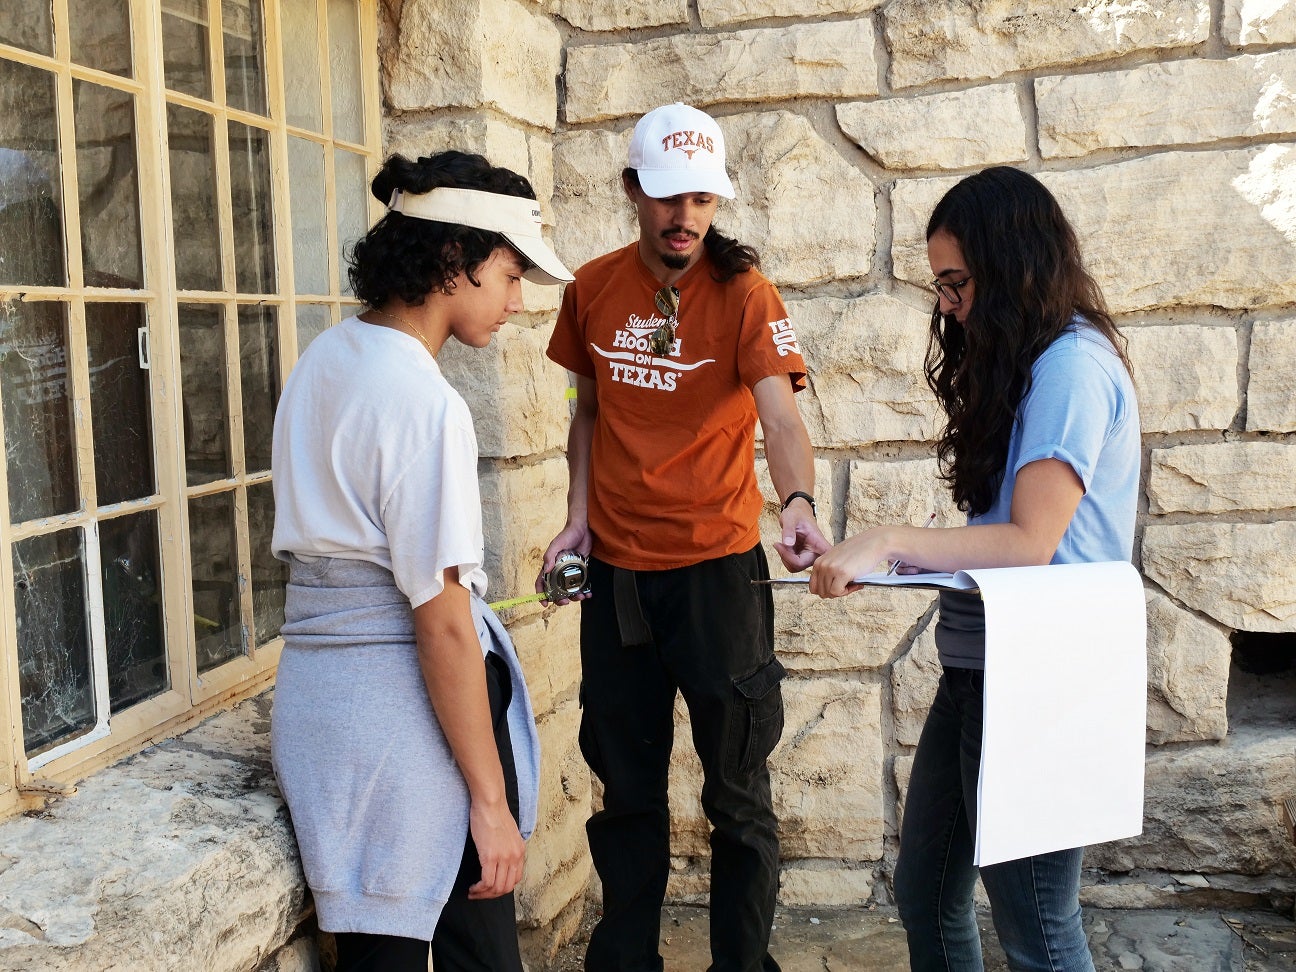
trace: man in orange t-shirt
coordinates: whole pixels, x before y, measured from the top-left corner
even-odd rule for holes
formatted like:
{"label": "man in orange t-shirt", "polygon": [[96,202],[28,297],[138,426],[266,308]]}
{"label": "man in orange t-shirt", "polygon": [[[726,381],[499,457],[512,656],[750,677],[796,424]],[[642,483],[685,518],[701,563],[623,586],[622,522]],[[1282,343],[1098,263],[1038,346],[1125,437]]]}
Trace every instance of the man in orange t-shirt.
{"label": "man in orange t-shirt", "polygon": [[581,599],[581,751],[604,787],[603,808],[587,822],[591,853],[603,887],[603,916],[592,934],[585,965],[588,972],[660,972],[660,914],[669,868],[668,770],[676,692],[683,693],[704,775],[702,804],[711,824],[711,972],[777,972],[768,947],[778,879],[778,839],[766,760],[782,732],[781,666],[773,652],[773,603],[769,587],[750,583],[769,576],[757,526],[763,503],[755,477],[755,423],[761,420],[768,468],[782,506],[780,556],[790,570],[801,570],[829,546],[815,523],[813,455],[792,395],[804,386],[805,366],[786,308],[773,284],[759,272],[756,251],[718,233],[712,225],[720,196],[734,198],[725,168],[723,135],[713,118],[678,103],[650,111],[636,124],[622,185],[638,212],[639,240],[586,264],[567,287],[548,355],[575,375],[578,398],[567,445],[570,480],[567,523],[545,552],[545,571],[565,549],[590,555],[591,596]]}

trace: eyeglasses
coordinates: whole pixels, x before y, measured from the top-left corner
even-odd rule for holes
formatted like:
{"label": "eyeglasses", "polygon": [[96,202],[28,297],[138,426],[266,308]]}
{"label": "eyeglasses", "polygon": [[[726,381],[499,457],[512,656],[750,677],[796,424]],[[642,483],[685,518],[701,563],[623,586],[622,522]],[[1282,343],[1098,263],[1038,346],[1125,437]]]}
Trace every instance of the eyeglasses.
{"label": "eyeglasses", "polygon": [[654,330],[649,339],[650,350],[657,356],[666,356],[673,347],[680,303],[680,292],[675,286],[665,286],[655,293],[654,302],[657,309],[667,320]]}
{"label": "eyeglasses", "polygon": [[947,283],[942,281],[938,278],[931,281],[930,285],[938,295],[950,303],[956,305],[960,304],[962,300],[960,290],[973,279],[970,275],[960,281]]}

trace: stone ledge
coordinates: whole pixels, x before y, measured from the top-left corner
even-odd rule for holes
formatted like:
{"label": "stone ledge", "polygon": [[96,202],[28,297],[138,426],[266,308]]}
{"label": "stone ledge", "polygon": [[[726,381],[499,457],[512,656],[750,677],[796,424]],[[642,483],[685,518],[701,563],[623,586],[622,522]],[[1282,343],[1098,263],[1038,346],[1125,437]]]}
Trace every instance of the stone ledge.
{"label": "stone ledge", "polygon": [[280,954],[310,911],[290,823],[273,778],[269,757],[270,691],[80,782],[77,792],[39,812],[0,823],[0,967],[8,969],[89,969],[173,972],[306,968],[314,966],[313,945],[296,940],[289,956]]}

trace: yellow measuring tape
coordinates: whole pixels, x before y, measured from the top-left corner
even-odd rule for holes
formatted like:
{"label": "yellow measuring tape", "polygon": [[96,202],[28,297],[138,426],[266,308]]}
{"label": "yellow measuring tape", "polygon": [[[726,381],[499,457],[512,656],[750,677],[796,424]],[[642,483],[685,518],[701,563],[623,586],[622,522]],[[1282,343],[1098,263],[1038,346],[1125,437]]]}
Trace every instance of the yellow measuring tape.
{"label": "yellow measuring tape", "polygon": [[536,593],[529,595],[516,597],[499,601],[488,603],[488,607],[495,611],[505,610],[514,607],[529,603],[538,602],[545,600],[545,594]]}

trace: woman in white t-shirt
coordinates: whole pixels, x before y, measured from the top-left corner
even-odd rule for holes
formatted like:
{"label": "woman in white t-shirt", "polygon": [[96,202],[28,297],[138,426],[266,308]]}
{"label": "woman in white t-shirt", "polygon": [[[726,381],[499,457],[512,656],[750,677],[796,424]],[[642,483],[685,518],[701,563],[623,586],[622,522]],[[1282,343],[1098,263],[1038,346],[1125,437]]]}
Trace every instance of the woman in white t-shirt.
{"label": "woman in white t-shirt", "polygon": [[428,158],[389,157],[370,188],[389,210],[354,248],[349,279],[366,310],[317,336],[291,373],[276,414],[273,461],[276,514],[273,551],[291,566],[272,723],[274,767],[291,815],[321,929],[336,934],[340,972],[428,970],[429,946],[439,972],[521,972],[512,892],[523,872],[524,840],[535,824],[538,748],[525,682],[507,634],[482,599],[486,589],[475,433],[467,405],[441,374],[435,358],[449,337],[481,349],[521,305],[521,278],[552,284],[572,278],[541,238],[539,205],[527,180],[476,155],[448,151]]}

